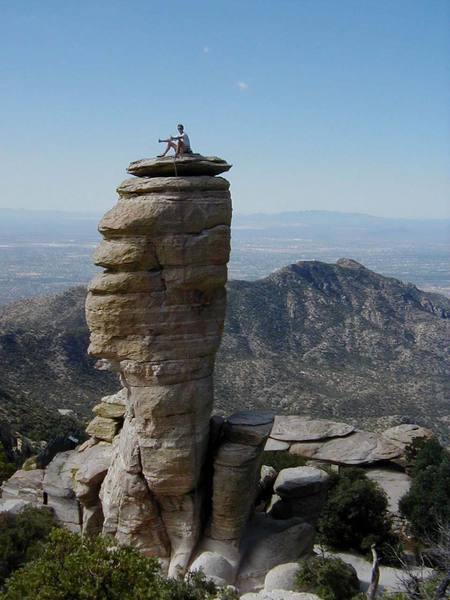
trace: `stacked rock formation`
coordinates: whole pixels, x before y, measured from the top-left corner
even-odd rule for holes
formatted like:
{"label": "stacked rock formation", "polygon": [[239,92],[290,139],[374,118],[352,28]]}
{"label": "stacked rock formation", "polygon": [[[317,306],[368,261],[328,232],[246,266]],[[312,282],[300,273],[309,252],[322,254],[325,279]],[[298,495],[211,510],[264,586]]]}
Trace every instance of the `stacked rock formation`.
{"label": "stacked rock formation", "polygon": [[90,355],[108,360],[111,368],[119,373],[124,387],[125,413],[101,405],[88,431],[94,437],[114,436],[123,422],[119,435],[114,440],[111,463],[101,487],[100,497],[104,520],[103,532],[115,536],[120,541],[137,545],[146,553],[170,560],[170,571],[186,565],[199,536],[202,492],[201,475],[208,445],[213,396],[212,373],[224,323],[226,300],[225,287],[230,246],[231,201],[228,181],[214,175],[229,169],[230,165],[219,159],[194,156],[175,161],[171,159],[139,161],[130,165],[129,171],[139,177],[127,180],[118,187],[119,202],[101,221],[99,229],[104,238],[94,255],[95,263],[105,270],[90,283],[86,306],[86,315],[91,334]]}

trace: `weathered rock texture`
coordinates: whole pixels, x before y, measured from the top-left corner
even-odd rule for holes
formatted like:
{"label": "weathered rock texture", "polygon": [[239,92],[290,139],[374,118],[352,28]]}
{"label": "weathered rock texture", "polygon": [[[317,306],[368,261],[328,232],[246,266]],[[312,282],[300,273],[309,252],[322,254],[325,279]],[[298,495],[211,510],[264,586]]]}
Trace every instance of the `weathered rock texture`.
{"label": "weathered rock texture", "polygon": [[[224,161],[195,156],[187,158],[139,161],[131,164],[128,171],[141,177],[127,180],[118,187],[118,204],[104,216],[98,228],[104,239],[94,254],[95,263],[105,269],[90,282],[86,305],[86,316],[91,335],[90,355],[106,360],[119,374],[124,387],[117,397],[101,402],[94,410],[96,415],[86,431],[94,438],[112,443],[112,458],[99,492],[104,532],[170,562],[170,573],[179,566],[186,567],[200,534],[202,506],[202,474],[209,442],[210,422],[213,400],[213,372],[215,355],[220,343],[225,314],[227,269],[230,247],[231,201],[228,181],[213,175],[231,168]],[[78,495],[85,508],[95,509],[99,504]],[[258,444],[264,444],[272,425]]]}

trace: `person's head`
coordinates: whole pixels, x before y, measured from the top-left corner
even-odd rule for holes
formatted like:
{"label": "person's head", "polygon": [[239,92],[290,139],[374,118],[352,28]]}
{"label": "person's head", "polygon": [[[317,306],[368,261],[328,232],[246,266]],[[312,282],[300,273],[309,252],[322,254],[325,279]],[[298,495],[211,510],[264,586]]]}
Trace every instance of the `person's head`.
{"label": "person's head", "polygon": [[184,130],[184,126],[182,124],[178,124],[177,127],[178,130],[181,134]]}

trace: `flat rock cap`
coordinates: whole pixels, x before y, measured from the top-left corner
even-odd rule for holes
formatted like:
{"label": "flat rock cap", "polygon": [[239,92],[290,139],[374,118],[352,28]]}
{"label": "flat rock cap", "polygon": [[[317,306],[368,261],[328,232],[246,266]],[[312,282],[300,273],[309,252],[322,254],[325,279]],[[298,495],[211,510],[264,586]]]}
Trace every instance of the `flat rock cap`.
{"label": "flat rock cap", "polygon": [[217,157],[206,157],[199,154],[193,154],[189,155],[184,155],[177,158],[168,156],[161,158],[144,159],[132,162],[129,166],[127,170],[130,174],[140,177],[164,177],[206,175],[213,176],[228,171],[232,166],[224,160]]}

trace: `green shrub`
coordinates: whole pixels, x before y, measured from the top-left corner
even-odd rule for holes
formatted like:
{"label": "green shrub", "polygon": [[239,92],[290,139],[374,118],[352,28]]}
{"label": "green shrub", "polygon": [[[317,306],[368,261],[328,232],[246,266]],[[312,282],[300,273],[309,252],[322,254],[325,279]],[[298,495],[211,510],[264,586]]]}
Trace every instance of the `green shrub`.
{"label": "green shrub", "polygon": [[[15,572],[7,582],[5,591],[0,594],[0,600],[210,600],[221,597],[215,585],[207,581],[201,573],[190,574],[187,578],[168,579],[161,574],[158,559],[145,557],[136,550],[129,547],[118,547],[113,540],[102,537],[93,538],[80,536],[61,529],[54,529],[51,534],[40,555],[34,560]],[[231,600],[233,595],[225,591],[221,598]]]}
{"label": "green shrub", "polygon": [[340,475],[332,480],[332,486],[318,523],[318,530],[321,543],[335,550],[353,550],[364,553],[368,552],[372,544],[375,544],[382,560],[395,563],[395,554],[391,548],[398,546],[398,540],[392,531],[391,521],[387,511],[387,498],[383,490],[374,482],[367,477],[363,470],[355,468],[349,468],[341,471]]}
{"label": "green shrub", "polygon": [[335,557],[320,557],[316,556],[305,560],[300,563],[299,571],[296,578],[295,587],[296,591],[315,593],[324,600],[348,600],[359,592],[359,581],[355,571],[352,567],[340,559]]}
{"label": "green shrub", "polygon": [[16,515],[5,513],[0,514],[0,586],[4,583],[5,579],[16,569],[38,553],[39,549],[39,543],[46,539],[52,529],[56,526],[52,513],[47,509],[39,509],[29,508]]}
{"label": "green shrub", "polygon": [[8,460],[5,450],[2,443],[0,441],[0,484],[11,477],[13,473],[17,470],[17,465],[16,465]]}
{"label": "green shrub", "polygon": [[439,525],[450,522],[450,453],[440,445],[436,438],[427,441],[417,453],[411,472],[412,482],[409,492],[400,500],[400,510],[410,523],[414,535],[425,542],[435,541],[439,534]]}
{"label": "green shrub", "polygon": [[269,451],[263,453],[263,464],[269,466],[273,467],[278,473],[283,469],[297,467],[305,465],[306,461],[303,457],[297,456],[291,454],[287,451]]}

